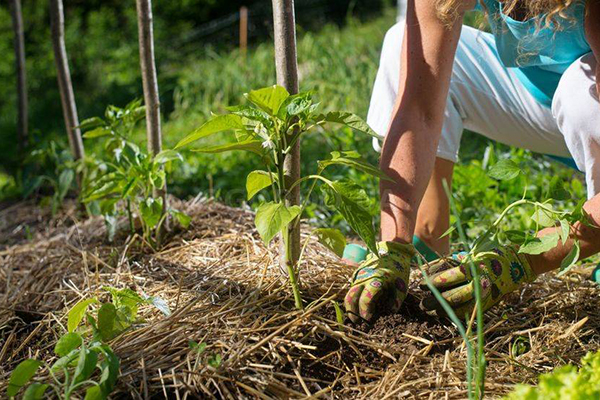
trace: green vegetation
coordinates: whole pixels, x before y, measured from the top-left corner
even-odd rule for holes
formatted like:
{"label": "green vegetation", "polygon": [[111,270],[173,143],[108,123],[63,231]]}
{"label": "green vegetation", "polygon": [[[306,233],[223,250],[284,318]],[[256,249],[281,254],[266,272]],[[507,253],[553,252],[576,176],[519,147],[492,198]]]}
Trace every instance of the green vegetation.
{"label": "green vegetation", "polygon": [[[240,150],[257,154],[266,170],[254,170],[248,174],[246,184],[248,201],[263,189],[272,189],[272,201],[263,202],[257,207],[255,221],[256,227],[266,245],[278,234],[282,232],[285,245],[290,248],[287,227],[291,224],[298,224],[317,182],[325,184],[321,188],[325,196],[325,205],[339,212],[350,226],[376,255],[376,235],[366,193],[361,187],[349,180],[331,181],[322,175],[327,167],[335,165],[347,166],[377,178],[386,178],[378,168],[365,161],[356,151],[332,152],[329,159],[318,162],[317,173],[298,177],[294,182],[285,174],[284,165],[296,143],[310,142],[314,136],[306,137],[310,131],[320,132],[328,125],[339,124],[371,137],[377,137],[376,133],[358,116],[345,112],[318,113],[319,103],[314,103],[311,91],[292,95],[282,86],[272,86],[250,92],[245,96],[253,106],[228,107],[229,114],[216,115],[180,142],[176,149],[220,132],[235,131],[235,140],[224,145],[195,148],[194,151],[211,154]],[[339,253],[345,246],[345,237],[337,230],[321,229],[318,234],[322,242]],[[288,273],[297,308],[303,308],[295,267],[291,249],[287,254]],[[303,197],[302,205],[288,205],[287,201],[295,188],[312,179],[312,184]]]}
{"label": "green vegetation", "polygon": [[160,194],[166,186],[166,175],[165,168],[170,168],[172,162],[183,160],[180,154],[173,150],[164,150],[155,156],[151,156],[129,140],[136,123],[145,118],[145,110],[140,101],[133,101],[123,109],[113,106],[107,108],[104,118],[94,117],[82,122],[81,129],[85,132],[84,137],[88,139],[106,137],[101,157],[87,156],[81,168],[85,177],[83,185],[82,202],[86,204],[91,215],[102,215],[108,228],[109,240],[113,238],[117,228],[118,216],[126,212],[130,233],[135,234],[135,222],[139,220],[142,230],[142,238],[155,248],[159,243],[159,232],[166,218],[171,215],[184,227],[189,226],[190,218],[183,213],[167,206]]}
{"label": "green vegetation", "polygon": [[518,385],[512,393],[505,397],[506,400],[561,400],[565,399],[574,400],[583,400],[600,398],[600,352],[588,353],[581,361],[580,369],[573,365],[567,365],[557,368],[551,373],[544,374],[540,375],[538,386],[534,387],[527,385]]}
{"label": "green vegetation", "polygon": [[[106,399],[113,389],[119,376],[119,360],[112,350],[108,343],[117,336],[132,328],[133,324],[138,322],[138,307],[143,304],[153,304],[168,316],[171,312],[160,298],[151,297],[145,298],[128,288],[122,289],[106,287],[105,291],[111,294],[111,301],[102,303],[96,297],[81,300],[72,307],[67,315],[67,324],[68,332],[61,336],[54,348],[54,353],[58,358],[51,366],[35,359],[28,359],[21,362],[11,373],[7,394],[10,399],[15,396],[27,385],[23,395],[23,399],[32,400],[45,398],[47,390],[51,389],[57,398],[67,400],[79,393],[83,392],[87,400]],[[29,384],[40,368],[49,375],[50,380],[43,382],[35,381]],[[94,381],[95,371],[99,370],[98,379]],[[93,307],[96,315],[88,310]]]}

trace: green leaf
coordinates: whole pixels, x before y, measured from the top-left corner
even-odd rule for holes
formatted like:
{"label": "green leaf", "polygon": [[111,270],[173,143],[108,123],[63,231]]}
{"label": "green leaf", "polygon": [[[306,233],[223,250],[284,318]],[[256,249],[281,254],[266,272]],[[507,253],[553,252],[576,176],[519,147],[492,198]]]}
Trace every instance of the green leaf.
{"label": "green leaf", "polygon": [[58,187],[58,195],[61,200],[65,197],[68,191],[69,190],[74,179],[75,174],[72,169],[63,170],[59,176]]}
{"label": "green leaf", "polygon": [[197,342],[189,340],[189,347],[194,350],[199,354],[203,353],[207,346],[207,344],[203,342],[199,344]]}
{"label": "green leaf", "polygon": [[[248,120],[261,123],[268,129],[273,127],[273,122],[270,116],[267,112],[249,106],[241,105],[239,106],[227,107],[227,110],[239,117],[243,117],[242,121],[247,124]],[[253,125],[255,128],[255,124],[248,124]]]}
{"label": "green leaf", "polygon": [[81,131],[87,131],[91,129],[95,129],[96,128],[105,126],[105,121],[99,117],[93,117],[85,120],[80,123],[79,127]]}
{"label": "green leaf", "polygon": [[563,220],[561,218],[560,223],[561,230],[560,233],[562,242],[564,245],[568,241],[570,234],[570,225],[567,220]]}
{"label": "green leaf", "polygon": [[192,151],[204,153],[219,153],[238,150],[248,151],[262,156],[264,150],[262,146],[262,142],[259,140],[250,139],[241,142],[231,143],[223,145],[214,146],[196,149],[193,149]]}
{"label": "green leaf", "polygon": [[32,383],[28,387],[24,393],[23,400],[40,400],[44,398],[44,395],[49,385],[47,384],[36,383]]}
{"label": "green leaf", "polygon": [[377,138],[381,138],[369,126],[363,119],[356,115],[351,113],[345,112],[330,112],[316,118],[316,122],[320,123],[324,122],[328,122],[341,124],[368,135]]}
{"label": "green leaf", "polygon": [[568,272],[572,266],[576,264],[579,259],[580,253],[580,244],[578,240],[575,240],[572,248],[566,257],[561,261],[560,270],[558,276],[561,276]]}
{"label": "green leaf", "polygon": [[200,127],[180,141],[174,148],[178,149],[202,138],[204,138],[220,132],[239,129],[244,129],[241,116],[233,114],[227,114],[223,115],[218,115],[214,116]]}
{"label": "green leaf", "polygon": [[260,205],[256,211],[255,224],[258,231],[265,244],[270,243],[272,239],[300,214],[301,210],[301,206],[295,206],[287,207],[282,203],[268,202]]}
{"label": "green leaf", "polygon": [[519,248],[519,253],[526,254],[530,254],[534,255],[541,254],[548,251],[557,246],[559,238],[559,234],[555,232],[555,233],[550,234],[539,237],[534,238],[528,241],[523,245]]}
{"label": "green leaf", "polygon": [[342,257],[346,246],[346,239],[342,232],[337,229],[327,228],[316,229],[314,232],[317,235],[319,242],[332,251],[340,257]]}
{"label": "green leaf", "polygon": [[373,224],[373,217],[370,211],[370,203],[369,198],[365,191],[357,184],[348,180],[335,181],[328,185],[322,185],[321,189],[325,195],[325,204],[329,207],[336,209],[344,218],[355,232],[360,236],[371,251],[377,254],[376,241],[376,233]]}
{"label": "green leaf", "polygon": [[302,92],[298,94],[294,95],[288,97],[280,107],[278,113],[277,117],[283,120],[287,120],[291,117],[297,116],[306,112],[312,112],[316,105],[312,101],[312,92]]}
{"label": "green leaf", "polygon": [[177,160],[179,161],[183,161],[183,158],[180,153],[174,150],[164,150],[157,154],[154,159],[155,162],[162,165],[168,162]]}
{"label": "green leaf", "polygon": [[69,332],[62,336],[58,341],[55,346],[54,351],[59,357],[63,357],[67,355],[67,354],[81,346],[83,341],[81,336],[77,333],[73,332]]}
{"label": "green leaf", "polygon": [[67,355],[60,358],[56,361],[54,363],[51,367],[51,371],[55,373],[62,370],[62,369],[66,368],[70,365],[75,361],[76,361],[79,356],[80,351],[79,349],[75,349],[68,353]]}
{"label": "green leaf", "polygon": [[220,354],[218,354],[208,359],[208,365],[216,369],[217,368],[221,365],[222,358]]}
{"label": "green leaf", "polygon": [[249,200],[257,194],[261,190],[271,186],[272,182],[278,181],[275,174],[260,170],[256,170],[251,172],[247,177],[246,184],[247,196],[247,200]]}
{"label": "green leaf", "polygon": [[87,388],[84,400],[103,400],[107,398],[103,392],[100,386],[96,385]]}
{"label": "green leaf", "polygon": [[39,361],[34,359],[27,359],[18,364],[16,368],[12,371],[8,385],[7,390],[7,394],[9,398],[15,396],[24,385],[27,384],[36,373],[39,368],[43,363]]}
{"label": "green leaf", "polygon": [[554,176],[551,180],[549,186],[549,190],[548,197],[557,200],[568,200],[572,198],[571,193],[565,189],[564,184],[562,177]]}
{"label": "green leaf", "polygon": [[488,172],[489,176],[497,180],[510,180],[515,178],[522,172],[518,165],[514,162],[510,160],[501,160],[492,166]]}
{"label": "green leaf", "polygon": [[331,165],[343,165],[348,166],[376,177],[390,181],[394,181],[379,169],[379,168],[372,165],[362,158],[359,153],[352,151],[341,152],[335,151],[331,153],[331,159],[317,162],[322,170]]}
{"label": "green leaf", "polygon": [[542,227],[548,227],[556,225],[556,219],[554,213],[551,212],[544,209],[539,208],[534,211],[531,217],[531,219]]}
{"label": "green leaf", "polygon": [[188,228],[191,222],[192,218],[188,215],[186,213],[175,210],[170,211],[173,216],[183,228]]}
{"label": "green leaf", "polygon": [[344,313],[337,302],[335,300],[331,300],[334,306],[335,311],[336,315],[336,320],[338,324],[343,325],[344,323]]}
{"label": "green leaf", "polygon": [[111,293],[113,303],[117,309],[121,309],[122,307],[126,307],[129,311],[128,319],[135,320],[137,313],[138,306],[147,302],[144,298],[134,291],[128,288],[118,289],[111,287],[104,286],[103,289]]}
{"label": "green leaf", "polygon": [[144,222],[148,227],[153,228],[158,224],[161,219],[163,211],[162,202],[162,198],[148,198],[139,204],[139,208],[141,216]]}
{"label": "green leaf", "polygon": [[77,327],[80,323],[89,305],[93,304],[98,302],[96,298],[92,298],[86,299],[80,301],[71,308],[68,313],[68,320],[67,324],[68,328],[68,332],[73,332]]}
{"label": "green leaf", "polygon": [[112,339],[118,332],[114,331],[116,316],[117,318],[117,312],[116,308],[113,304],[109,303],[104,303],[98,311],[97,328],[100,333],[101,337],[103,341],[108,341]]}
{"label": "green leaf", "polygon": [[454,226],[450,226],[439,238],[439,239],[443,238],[447,236],[450,236],[456,229],[456,227]]}
{"label": "green leaf", "polygon": [[119,375],[119,367],[120,363],[118,358],[113,352],[106,344],[101,347],[103,353],[105,357],[100,366],[101,371],[101,375],[99,383],[102,389],[103,393],[107,396],[111,393],[115,385]]}
{"label": "green leaf", "polygon": [[282,86],[275,85],[273,86],[251,91],[245,95],[247,99],[260,108],[273,116],[277,114],[281,105],[290,95],[288,91]]}
{"label": "green leaf", "polygon": [[515,244],[521,245],[522,244],[527,240],[527,233],[517,230],[508,230],[504,232],[504,233],[509,241]]}
{"label": "green leaf", "polygon": [[83,138],[89,139],[101,137],[110,135],[111,134],[111,130],[104,127],[99,127],[92,130],[90,130],[83,134]]}
{"label": "green leaf", "polygon": [[76,384],[86,380],[91,376],[95,369],[98,359],[98,353],[91,351],[84,346],[83,346],[79,353],[79,356],[73,377],[73,382]]}

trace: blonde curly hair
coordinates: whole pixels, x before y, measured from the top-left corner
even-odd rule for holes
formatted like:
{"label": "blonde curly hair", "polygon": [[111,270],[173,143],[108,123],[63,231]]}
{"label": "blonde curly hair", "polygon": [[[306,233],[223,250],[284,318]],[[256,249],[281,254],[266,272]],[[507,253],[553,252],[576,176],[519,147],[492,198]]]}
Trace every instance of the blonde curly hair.
{"label": "blonde curly hair", "polygon": [[[544,15],[544,18],[539,19],[540,28],[544,26],[549,27],[552,25],[554,29],[558,30],[561,26],[559,19],[569,19],[565,12],[568,7],[583,0],[507,0],[503,2],[503,11],[506,15],[510,15],[517,10],[525,12],[525,18],[528,19]],[[464,0],[435,0],[438,17],[446,23],[451,24],[460,16],[459,10],[464,9]]]}

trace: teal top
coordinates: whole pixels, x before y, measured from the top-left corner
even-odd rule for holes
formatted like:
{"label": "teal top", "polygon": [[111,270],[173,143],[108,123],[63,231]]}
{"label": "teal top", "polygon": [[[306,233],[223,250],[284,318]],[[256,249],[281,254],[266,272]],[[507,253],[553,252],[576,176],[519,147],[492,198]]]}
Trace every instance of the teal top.
{"label": "teal top", "polygon": [[485,5],[492,32],[494,36],[499,57],[505,67],[514,69],[519,79],[539,102],[547,107],[551,107],[552,99],[562,75],[569,66],[581,56],[591,51],[590,46],[585,37],[584,21],[585,5],[584,1],[578,1],[567,8],[565,17],[556,17],[560,30],[553,29],[554,24],[548,27],[544,25],[546,21],[539,21],[542,16],[523,21],[517,21],[504,14],[502,8],[502,3],[495,0],[478,0],[477,9],[481,10],[480,1]]}

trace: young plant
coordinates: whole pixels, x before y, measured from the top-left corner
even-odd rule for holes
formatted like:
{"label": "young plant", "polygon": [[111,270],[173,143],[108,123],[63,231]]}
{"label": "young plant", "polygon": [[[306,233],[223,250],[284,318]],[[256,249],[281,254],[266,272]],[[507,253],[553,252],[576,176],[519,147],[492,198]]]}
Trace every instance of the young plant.
{"label": "young plant", "polygon": [[[166,315],[171,313],[163,300],[157,297],[144,297],[127,288],[119,289],[105,286],[104,291],[110,293],[111,301],[103,303],[96,298],[83,299],[74,305],[67,314],[67,326],[68,332],[59,339],[54,348],[54,352],[59,358],[49,366],[40,360],[30,359],[21,362],[11,374],[7,394],[9,398],[16,396],[22,388],[28,385],[23,394],[23,399],[45,399],[48,388],[53,391],[57,398],[66,400],[85,390],[85,399],[107,399],[116,384],[119,372],[119,360],[107,343],[129,329],[139,320],[137,315],[139,306],[143,304],[152,304]],[[47,370],[52,380],[48,383],[36,382],[28,384],[42,366]],[[95,370],[99,370],[99,377],[93,378]],[[89,311],[93,307],[93,312]]]}
{"label": "young plant", "polygon": [[45,184],[50,186],[52,191],[51,195],[43,197],[41,203],[43,205],[50,204],[53,216],[61,208],[63,201],[72,185],[75,179],[75,171],[76,165],[73,160],[71,152],[67,149],[61,147],[55,140],[50,142],[33,151],[26,157],[23,168],[24,179],[23,180],[23,196],[28,197],[35,191],[43,187]]}
{"label": "young plant", "polygon": [[[340,124],[351,128],[357,132],[375,137],[376,135],[363,120],[353,114],[344,112],[331,112],[324,114],[318,112],[319,104],[314,102],[311,91],[290,95],[284,87],[274,86],[252,91],[245,95],[251,104],[228,108],[228,114],[214,116],[191,134],[179,142],[177,149],[209,136],[226,131],[234,132],[229,143],[222,145],[194,148],[193,151],[205,153],[218,153],[236,150],[248,151],[257,155],[266,169],[253,171],[248,175],[246,186],[249,201],[261,190],[271,190],[272,200],[260,204],[256,210],[255,225],[265,244],[270,243],[280,232],[287,232],[288,225],[297,223],[310,201],[310,197],[318,182],[325,197],[326,205],[340,212],[350,226],[364,241],[370,250],[377,254],[375,233],[369,199],[365,191],[356,183],[345,179],[332,181],[322,175],[329,166],[340,165],[354,168],[378,178],[389,179],[376,167],[368,163],[356,151],[332,152],[330,159],[319,161],[314,173],[302,176],[297,181],[291,181],[284,174],[284,164],[293,146],[310,132],[331,124]],[[345,244],[345,238],[338,230],[322,229],[317,232],[322,242],[339,254]],[[302,308],[299,286],[293,260],[287,260],[288,273],[297,308]],[[303,193],[303,201],[301,205],[287,206],[285,201],[292,189],[309,182],[308,190]],[[282,235],[285,243],[287,235]]]}
{"label": "young plant", "polygon": [[163,198],[157,195],[166,185],[166,171],[172,162],[182,160],[181,154],[173,150],[164,150],[155,156],[149,155],[128,139],[131,136],[137,122],[144,118],[145,112],[139,101],[134,101],[122,109],[111,105],[107,109],[104,118],[96,117],[84,121],[81,126],[85,139],[106,137],[104,147],[109,157],[93,162],[94,167],[90,169],[85,181],[83,200],[92,214],[100,214],[104,216],[111,239],[115,234],[118,216],[125,212],[127,216],[130,232],[135,233],[136,219],[141,226],[143,238],[155,248],[158,244],[158,232],[168,215],[174,217],[182,226],[187,227],[191,219],[180,211],[170,208],[166,210]]}

